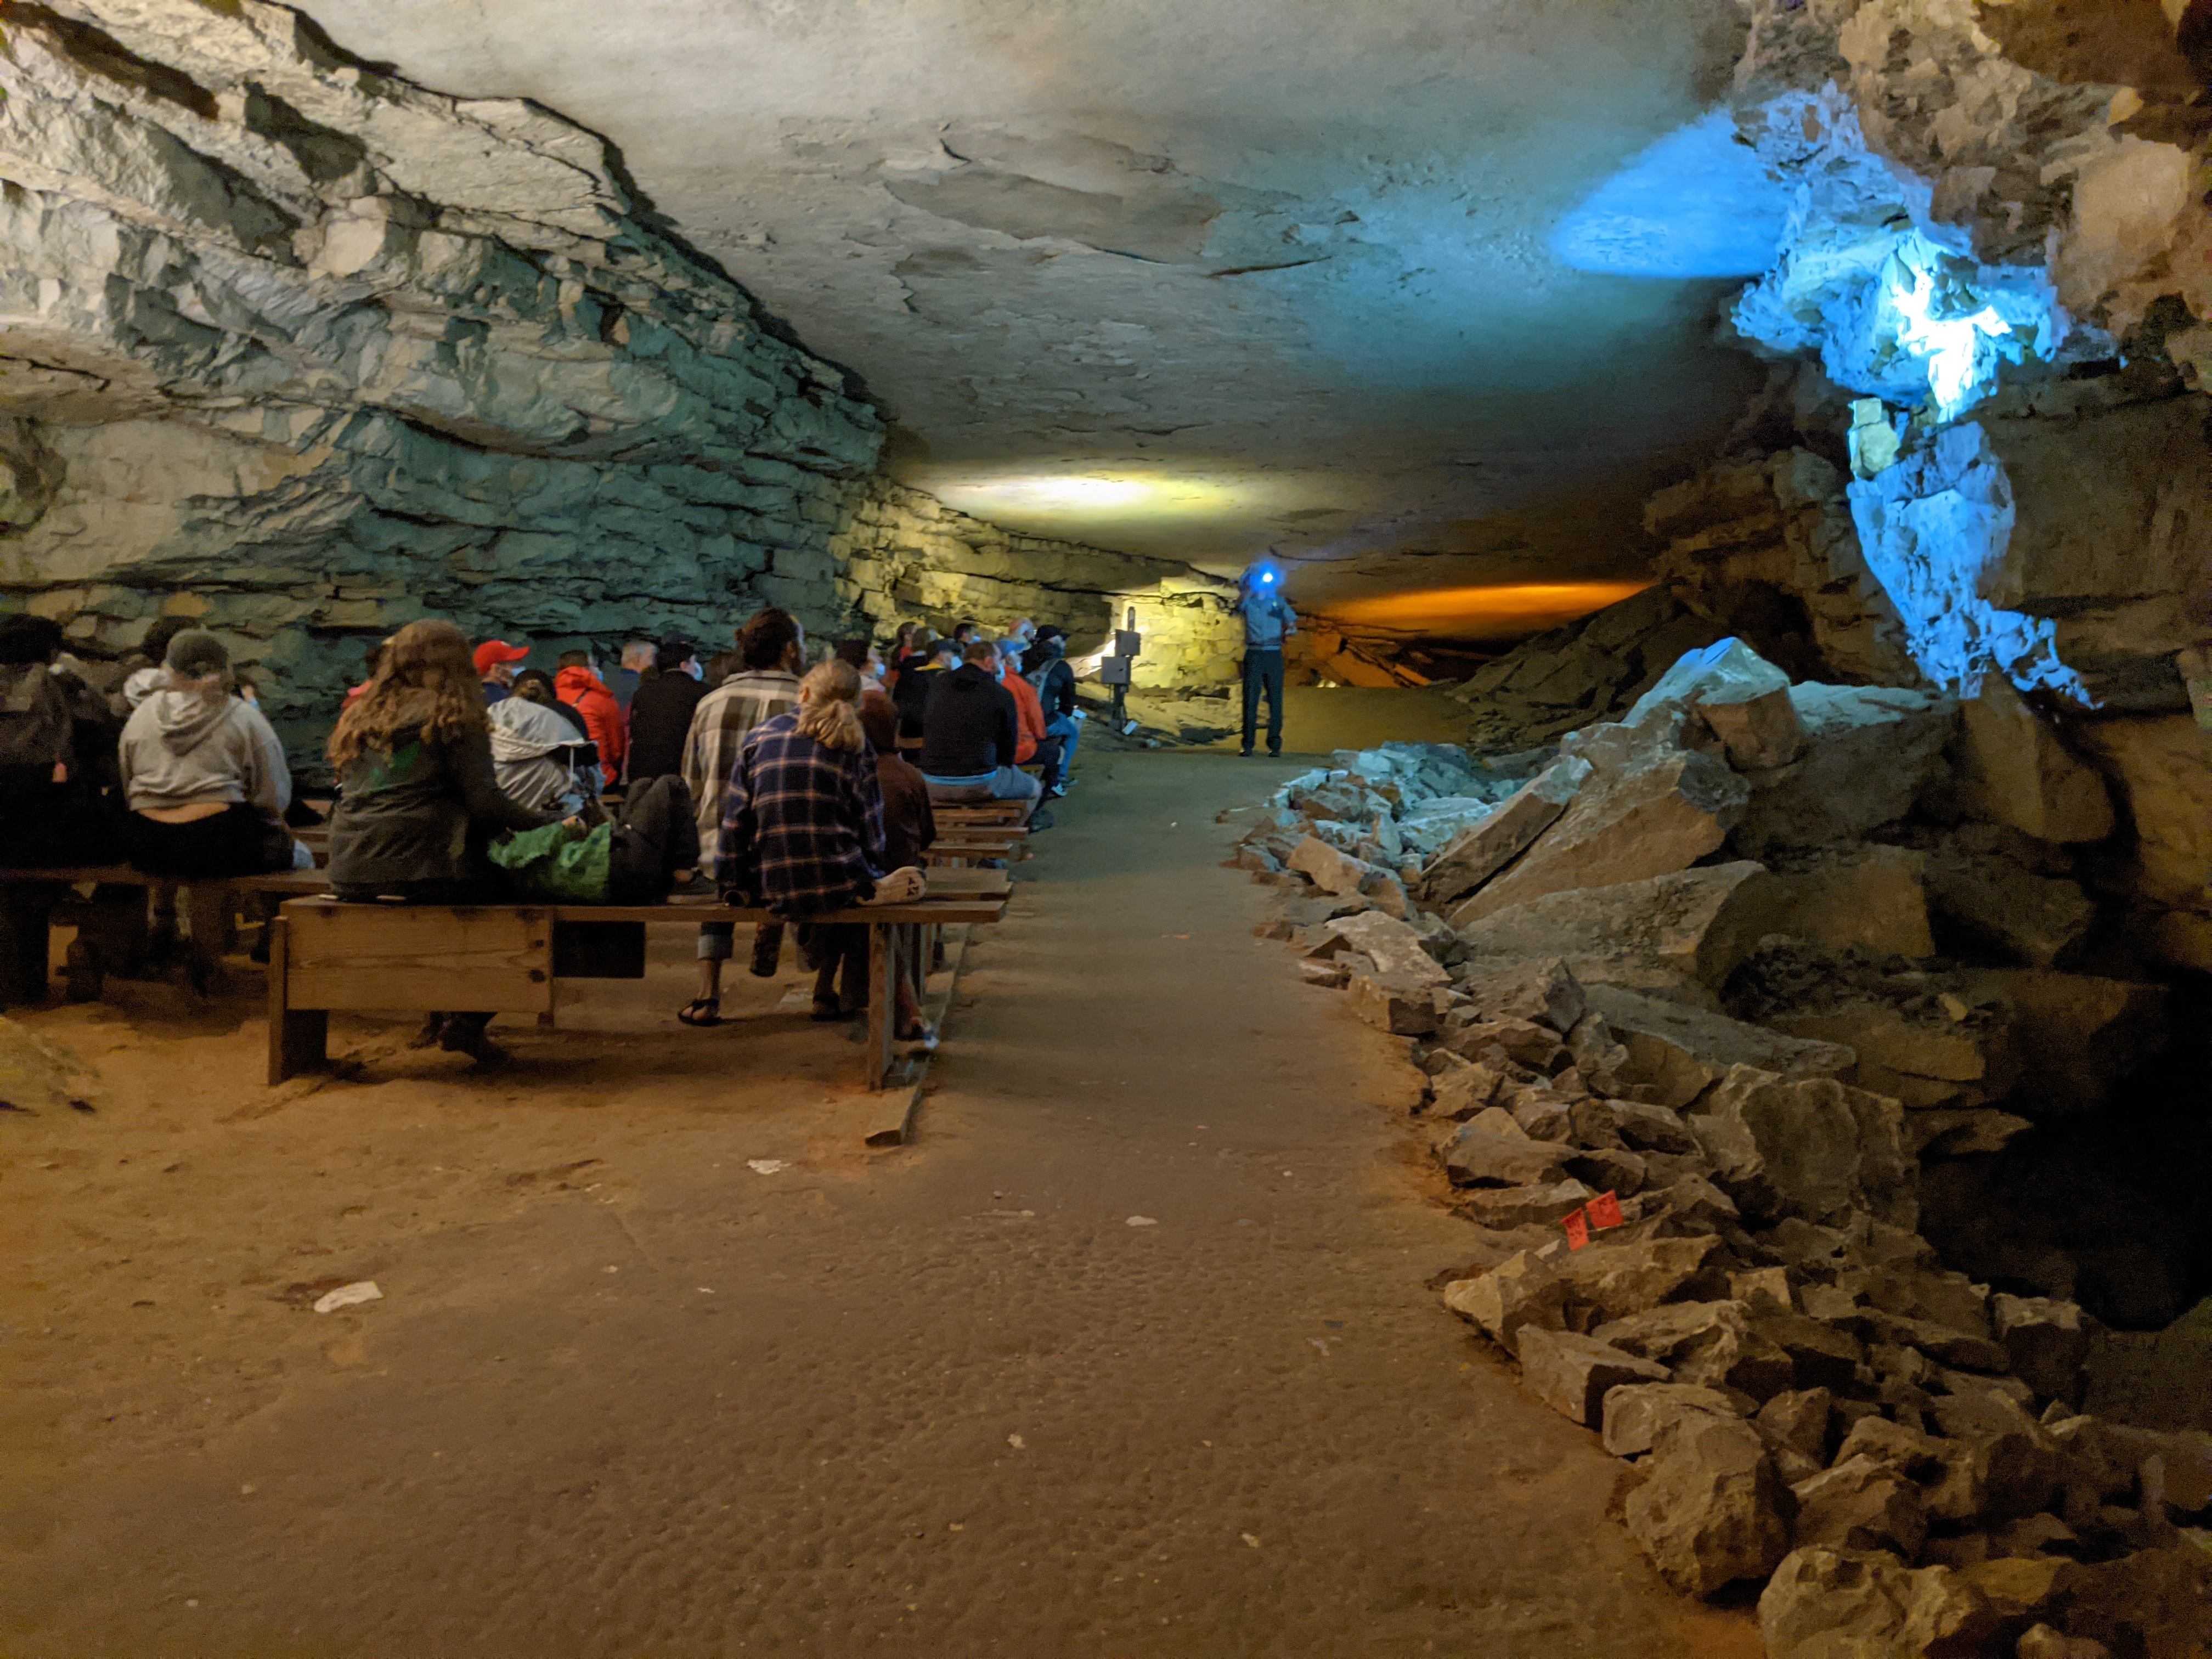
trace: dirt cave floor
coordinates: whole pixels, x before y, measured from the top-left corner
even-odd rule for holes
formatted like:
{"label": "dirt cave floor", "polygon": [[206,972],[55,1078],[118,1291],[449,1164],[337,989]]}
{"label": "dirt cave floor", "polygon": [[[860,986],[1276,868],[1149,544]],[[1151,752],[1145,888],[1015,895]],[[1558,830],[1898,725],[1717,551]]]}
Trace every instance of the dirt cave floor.
{"label": "dirt cave floor", "polygon": [[[1536,1402],[1424,1286],[1468,1252],[1394,1108],[1415,1085],[1401,1053],[1251,933],[1264,892],[1227,868],[1218,809],[1255,799],[1301,763],[1165,752],[1093,757],[1019,878],[1005,925],[978,935],[915,1146],[868,1151],[851,1036],[778,1004],[799,977],[743,986],[732,1023],[703,1033],[674,1024],[690,970],[683,939],[660,942],[647,981],[596,988],[550,1033],[505,1020],[516,1062],[480,1076],[458,1057],[405,1050],[400,1021],[336,1020],[332,1048],[364,1062],[355,1074],[264,1089],[255,975],[211,1011],[150,983],[25,1018],[97,1066],[96,1110],[0,1114],[7,1277],[0,1490],[0,1652],[13,1659],[168,1656],[1755,1656],[1752,1619],[1677,1598],[1605,1516],[1617,1468],[1590,1437]],[[320,1289],[365,1278],[384,1300],[318,1316]]]}

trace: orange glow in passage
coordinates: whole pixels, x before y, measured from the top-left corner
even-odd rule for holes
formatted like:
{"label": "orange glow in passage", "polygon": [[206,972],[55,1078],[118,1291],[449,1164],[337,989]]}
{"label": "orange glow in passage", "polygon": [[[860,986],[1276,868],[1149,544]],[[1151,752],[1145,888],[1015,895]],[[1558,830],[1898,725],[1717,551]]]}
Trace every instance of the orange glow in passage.
{"label": "orange glow in passage", "polygon": [[1407,591],[1339,601],[1316,611],[1320,620],[1462,639],[1506,638],[1540,632],[1576,619],[1628,598],[1652,585],[1647,581],[1577,581],[1573,582],[1507,584]]}

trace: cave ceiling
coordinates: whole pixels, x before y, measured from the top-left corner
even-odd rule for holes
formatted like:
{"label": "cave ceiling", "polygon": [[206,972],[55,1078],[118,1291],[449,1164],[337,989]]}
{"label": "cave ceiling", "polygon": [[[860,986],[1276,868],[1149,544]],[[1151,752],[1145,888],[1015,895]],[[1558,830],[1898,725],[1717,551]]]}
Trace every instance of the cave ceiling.
{"label": "cave ceiling", "polygon": [[1731,0],[637,0],[598,8],[564,0],[310,0],[304,9],[343,46],[444,92],[532,98],[606,135],[659,214],[757,293],[813,349],[848,366],[893,422],[888,469],[963,508],[1011,526],[1229,568],[1274,546],[1294,565],[1291,590],[1307,603],[1406,588],[1633,576],[1642,558],[1638,505],[1656,483],[1707,451],[1741,409],[1756,368],[1714,337],[1724,280],[1592,274],[1551,252],[1561,220],[1634,157],[1714,105],[1743,40]]}

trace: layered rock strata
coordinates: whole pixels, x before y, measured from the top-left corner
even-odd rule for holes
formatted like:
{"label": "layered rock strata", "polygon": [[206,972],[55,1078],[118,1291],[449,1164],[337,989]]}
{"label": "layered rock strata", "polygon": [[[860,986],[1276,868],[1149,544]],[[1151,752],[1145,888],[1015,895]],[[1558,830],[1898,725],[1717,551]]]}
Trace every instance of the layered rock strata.
{"label": "layered rock strata", "polygon": [[878,476],[883,421],[839,368],[794,344],[748,295],[659,223],[598,138],[532,104],[437,95],[347,58],[298,13],[259,1],[84,0],[56,8],[8,7],[0,64],[0,596],[68,622],[72,640],[94,651],[127,647],[156,614],[187,614],[227,635],[295,750],[310,750],[367,642],[421,615],[449,616],[475,635],[602,646],[672,628],[718,645],[744,613],[774,602],[833,635],[893,616],[1060,622],[1089,646],[1134,602],[1153,642],[1146,675],[1176,684],[1226,675],[1220,587],[1176,564],[1006,534]]}

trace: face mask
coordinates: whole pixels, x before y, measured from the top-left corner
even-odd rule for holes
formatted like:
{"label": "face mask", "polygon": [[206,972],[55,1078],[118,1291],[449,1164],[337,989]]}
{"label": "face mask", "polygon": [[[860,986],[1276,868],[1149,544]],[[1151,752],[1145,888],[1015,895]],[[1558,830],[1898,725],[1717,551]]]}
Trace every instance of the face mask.
{"label": "face mask", "polygon": [[696,680],[703,680],[703,666],[696,658],[688,661],[684,665],[684,672]]}

